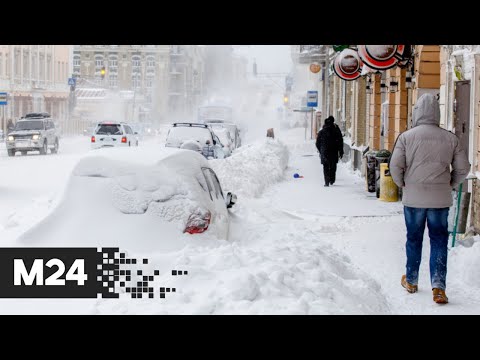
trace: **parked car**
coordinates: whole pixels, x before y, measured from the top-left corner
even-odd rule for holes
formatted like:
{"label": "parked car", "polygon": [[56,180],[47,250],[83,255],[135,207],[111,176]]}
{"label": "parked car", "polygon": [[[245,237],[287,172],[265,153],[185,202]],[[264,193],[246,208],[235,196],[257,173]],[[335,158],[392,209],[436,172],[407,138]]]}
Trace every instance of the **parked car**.
{"label": "parked car", "polygon": [[166,147],[173,147],[195,151],[203,155],[208,159],[220,159],[225,158],[225,152],[220,141],[208,125],[196,123],[174,123],[167,134]]}
{"label": "parked car", "polygon": [[54,121],[48,113],[30,113],[16,122],[15,126],[12,131],[8,134],[6,143],[7,151],[9,156],[14,156],[18,150],[23,156],[29,151],[38,151],[43,155],[47,154],[49,148],[53,155],[59,151],[59,139],[60,137],[55,125]]}
{"label": "parked car", "polygon": [[232,138],[228,129],[222,126],[216,126],[211,128],[214,132],[214,133],[219,139],[223,147],[223,149],[225,153],[225,157],[229,157],[234,149],[235,148],[234,141]]}
{"label": "parked car", "polygon": [[134,151],[124,148],[119,148],[115,151],[107,151],[100,149],[83,157],[73,170],[71,178],[62,201],[48,217],[22,235],[19,241],[34,246],[86,247],[91,246],[118,246],[128,249],[132,252],[139,251],[150,253],[154,251],[181,249],[195,236],[207,241],[215,239],[228,239],[230,220],[229,210],[238,200],[232,192],[224,192],[215,172],[203,156],[192,151],[164,147],[157,152],[152,152],[147,148],[139,148]]}
{"label": "parked car", "polygon": [[225,128],[230,132],[230,136],[233,140],[233,144],[232,151],[237,148],[241,146],[241,142],[240,131],[236,124],[224,122],[219,122],[215,121],[211,122],[210,121],[206,123],[214,129],[222,127]]}
{"label": "parked car", "polygon": [[128,124],[119,122],[102,122],[97,125],[91,138],[91,145],[92,149],[96,149],[104,147],[131,146],[138,146],[139,141],[137,135]]}

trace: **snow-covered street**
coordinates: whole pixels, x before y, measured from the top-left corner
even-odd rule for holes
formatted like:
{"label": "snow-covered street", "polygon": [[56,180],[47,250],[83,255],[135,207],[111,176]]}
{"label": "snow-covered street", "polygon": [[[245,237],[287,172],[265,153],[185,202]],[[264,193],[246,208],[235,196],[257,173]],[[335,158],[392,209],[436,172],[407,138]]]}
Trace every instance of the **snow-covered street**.
{"label": "snow-covered street", "polygon": [[367,315],[480,315],[480,49],[480,45],[85,45],[0,45],[0,314],[60,314]]}
{"label": "snow-covered street", "polygon": [[[151,265],[165,269],[182,268],[189,271],[189,276],[173,278],[167,274],[158,277],[163,284],[176,286],[178,291],[165,299],[131,299],[125,296],[118,299],[78,300],[44,299],[0,300],[0,313],[182,314],[480,314],[480,287],[478,283],[480,272],[480,238],[469,248],[459,245],[450,251],[447,284],[451,304],[442,307],[432,302],[429,286],[428,262],[422,263],[418,294],[408,294],[400,285],[400,278],[404,271],[405,228],[401,203],[384,203],[365,190],[365,180],[350,170],[347,164],[340,164],[335,186],[323,188],[323,176],[317,152],[312,141],[305,141],[303,128],[277,130],[275,140],[260,137],[240,149],[231,157],[224,160],[212,160],[212,166],[218,175],[223,188],[237,192],[240,201],[231,209],[230,238],[226,240],[204,237],[185,237],[185,247],[174,251],[150,251]],[[90,152],[87,137],[64,138],[60,154],[44,156],[32,155],[8,158],[2,149],[0,156],[2,202],[0,206],[0,238],[3,246],[14,246],[20,235],[50,214],[61,201],[68,178],[78,161]],[[151,150],[163,145],[157,137],[141,145]],[[428,258],[429,248],[426,235],[423,258]],[[304,177],[295,180],[293,173],[298,173]],[[71,229],[73,237],[76,229]]]}

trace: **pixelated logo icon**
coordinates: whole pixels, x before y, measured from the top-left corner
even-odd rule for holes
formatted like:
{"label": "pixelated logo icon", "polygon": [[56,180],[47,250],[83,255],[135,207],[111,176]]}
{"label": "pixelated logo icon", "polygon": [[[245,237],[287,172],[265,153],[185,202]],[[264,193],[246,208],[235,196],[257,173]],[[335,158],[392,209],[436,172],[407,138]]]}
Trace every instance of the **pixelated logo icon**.
{"label": "pixelated logo icon", "polygon": [[[142,268],[150,262],[145,258],[139,259],[128,257],[126,252],[120,252],[119,248],[0,248],[0,298],[118,298],[122,295],[137,299],[148,298],[165,298],[167,294],[176,292],[176,288],[162,286],[157,282],[161,272],[154,269],[152,274]],[[187,270],[171,270],[171,276],[189,275]]]}

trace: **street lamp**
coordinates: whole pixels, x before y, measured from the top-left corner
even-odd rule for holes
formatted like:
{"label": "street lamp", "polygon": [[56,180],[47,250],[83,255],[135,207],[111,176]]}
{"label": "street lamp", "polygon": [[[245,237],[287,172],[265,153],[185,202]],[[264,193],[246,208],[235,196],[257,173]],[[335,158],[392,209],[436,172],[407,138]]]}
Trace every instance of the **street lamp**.
{"label": "street lamp", "polygon": [[407,71],[405,80],[406,82],[405,84],[407,89],[411,89],[412,87],[412,75],[411,71]]}
{"label": "street lamp", "polygon": [[386,93],[387,91],[387,87],[386,83],[384,79],[381,79],[380,88],[381,93]]}
{"label": "street lamp", "polygon": [[371,86],[372,82],[371,77],[369,76],[367,77],[366,86],[366,93],[368,94],[372,94],[373,92],[373,90]]}
{"label": "street lamp", "polygon": [[394,93],[398,91],[398,81],[396,77],[392,77],[390,78],[389,89],[390,93]]}

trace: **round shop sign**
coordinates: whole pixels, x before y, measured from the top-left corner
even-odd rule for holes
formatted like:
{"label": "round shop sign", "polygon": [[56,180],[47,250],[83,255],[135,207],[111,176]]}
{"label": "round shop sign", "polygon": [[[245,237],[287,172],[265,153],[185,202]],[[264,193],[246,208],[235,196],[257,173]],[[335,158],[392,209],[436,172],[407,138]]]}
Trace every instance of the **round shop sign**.
{"label": "round shop sign", "polygon": [[320,72],[321,68],[321,66],[317,63],[312,63],[310,66],[310,70],[311,72],[316,74],[316,73]]}
{"label": "round shop sign", "polygon": [[356,79],[360,76],[362,68],[362,62],[356,51],[349,49],[345,49],[337,55],[335,59],[333,68],[336,75],[342,79],[347,81],[351,81]]}
{"label": "round shop sign", "polygon": [[403,55],[405,49],[405,45],[358,45],[358,54],[363,62],[370,67],[377,70],[386,70],[391,68],[396,67],[398,62],[404,60]]}

